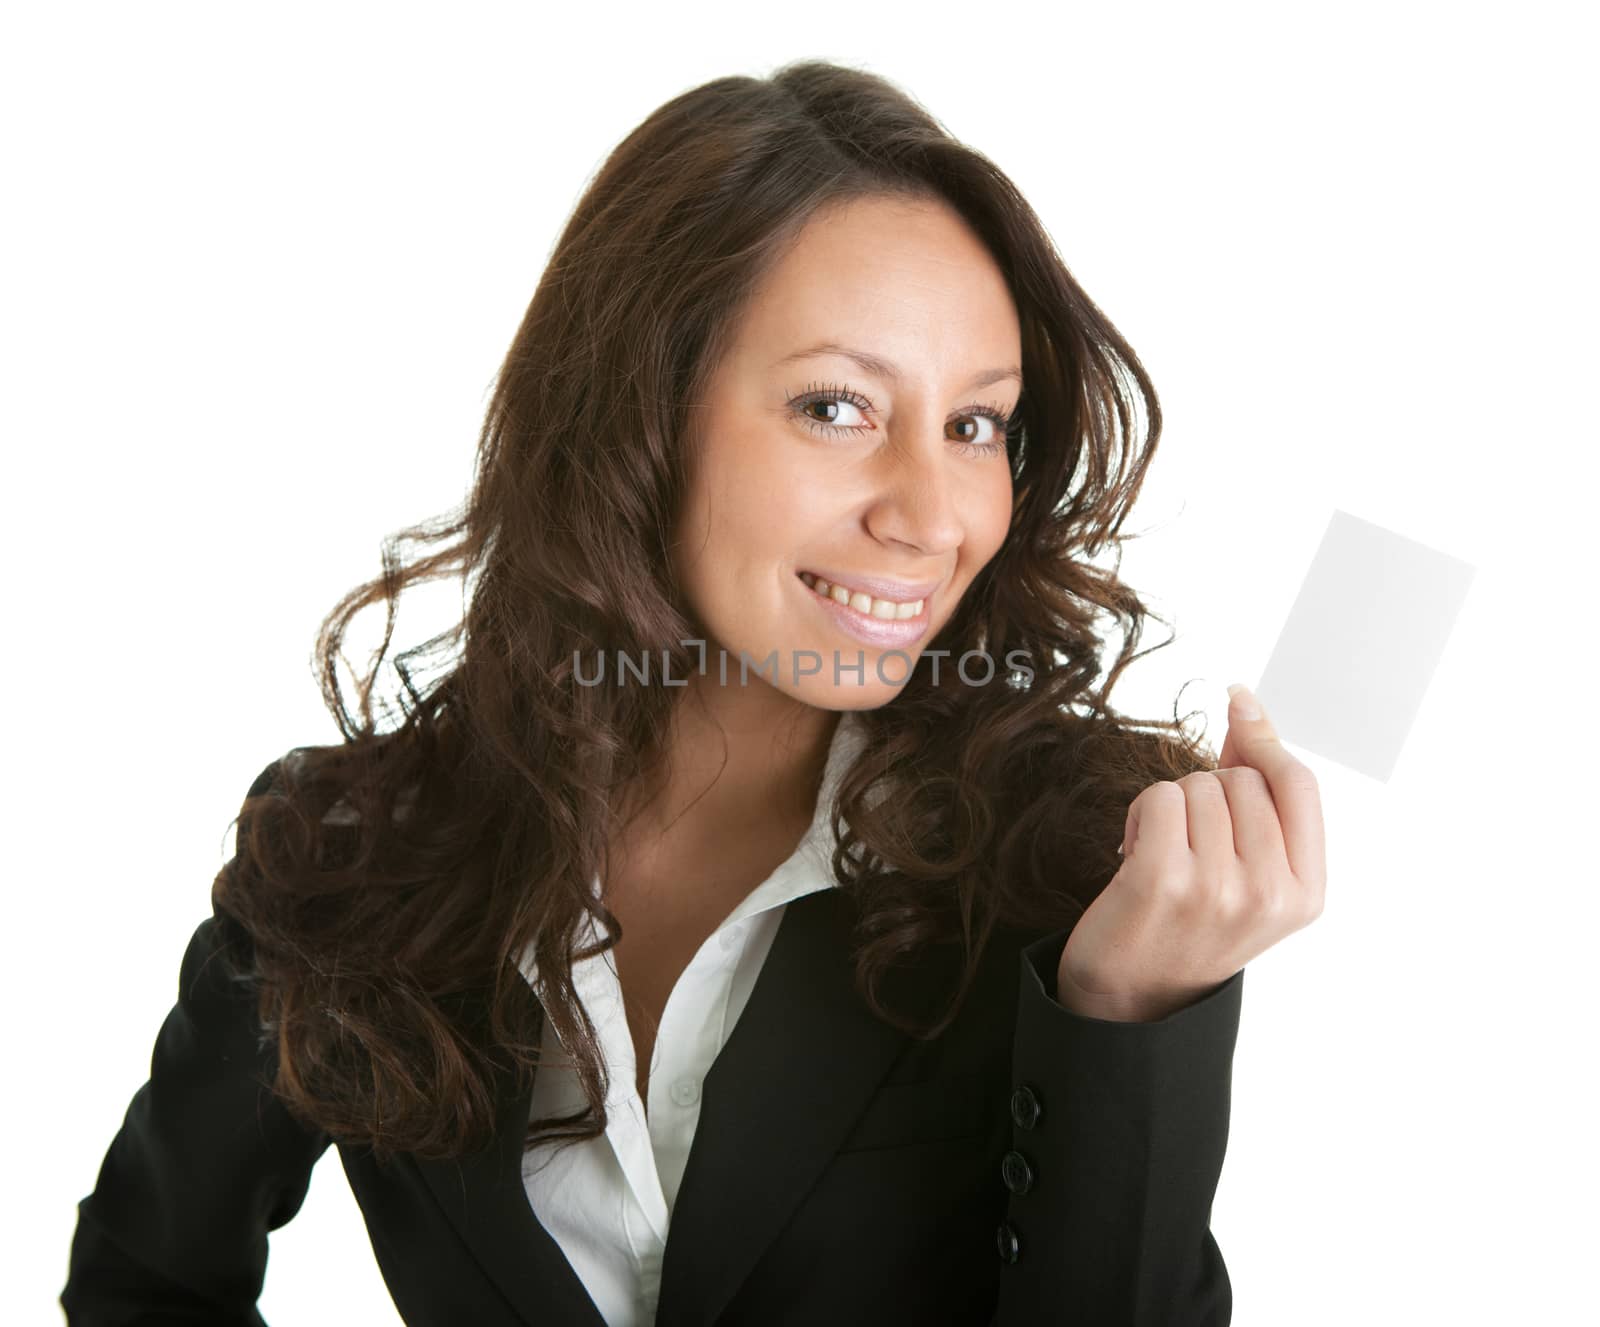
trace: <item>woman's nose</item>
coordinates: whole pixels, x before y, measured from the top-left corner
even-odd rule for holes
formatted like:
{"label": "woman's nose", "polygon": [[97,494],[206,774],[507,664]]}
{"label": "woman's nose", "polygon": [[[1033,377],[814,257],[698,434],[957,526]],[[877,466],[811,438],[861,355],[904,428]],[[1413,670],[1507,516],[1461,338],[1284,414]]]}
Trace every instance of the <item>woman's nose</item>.
{"label": "woman's nose", "polygon": [[914,440],[898,439],[886,451],[879,492],[874,506],[875,532],[880,538],[893,538],[931,553],[957,545],[961,536],[961,477],[952,444],[943,437],[944,423],[940,420],[933,446],[921,434]]}

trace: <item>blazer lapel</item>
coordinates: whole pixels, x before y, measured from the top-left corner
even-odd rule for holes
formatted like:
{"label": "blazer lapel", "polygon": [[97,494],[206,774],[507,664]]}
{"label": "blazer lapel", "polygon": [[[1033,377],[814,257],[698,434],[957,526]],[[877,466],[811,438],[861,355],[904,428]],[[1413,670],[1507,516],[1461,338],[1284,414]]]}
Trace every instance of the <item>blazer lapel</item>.
{"label": "blazer lapel", "polygon": [[532,1082],[517,1094],[514,1076],[502,1066],[495,1075],[496,1125],[492,1146],[456,1162],[410,1158],[472,1253],[524,1322],[575,1327],[606,1327],[604,1320],[554,1237],[540,1223],[528,1199],[522,1175],[523,1143],[532,1102]]}
{"label": "blazer lapel", "polygon": [[[854,990],[849,947],[855,899],[836,886],[791,901],[746,1006],[704,1082],[701,1113],[669,1226],[656,1321],[658,1327],[699,1327],[715,1321],[826,1165],[909,1037],[874,1017]],[[926,963],[891,974],[881,996],[900,1014],[922,1013],[940,989],[938,966]]]}

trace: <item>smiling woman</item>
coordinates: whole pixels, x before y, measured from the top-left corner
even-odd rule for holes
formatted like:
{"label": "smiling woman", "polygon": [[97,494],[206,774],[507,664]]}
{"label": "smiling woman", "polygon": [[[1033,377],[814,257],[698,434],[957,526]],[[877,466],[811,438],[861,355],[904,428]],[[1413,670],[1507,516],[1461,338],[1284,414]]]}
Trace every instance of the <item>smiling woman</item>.
{"label": "smiling woman", "polygon": [[[397,1306],[411,1323],[540,1324],[1227,1322],[1232,1292],[1208,1219],[1224,1151],[1242,971],[1155,1022],[1090,1018],[1056,999],[1068,933],[1113,880],[1136,797],[1217,763],[1179,722],[1131,721],[1108,704],[1148,615],[1134,591],[1090,560],[1116,542],[1160,436],[1160,406],[1138,358],[1063,266],[1039,220],[1002,172],[881,77],[807,60],[763,78],[725,77],[672,98],[620,143],[572,213],[500,369],[464,513],[401,535],[435,551],[401,557],[334,607],[319,638],[327,699],[346,740],[270,760],[243,800],[235,855],[216,877],[151,1068],[81,1210],[63,1302],[72,1322],[253,1321],[270,1232],[296,1214],[319,1155],[336,1144]],[[371,706],[385,641],[351,713],[337,679],[342,637],[359,610],[454,571],[475,582],[457,630],[400,653],[400,721],[381,731]],[[594,672],[584,657],[604,651],[663,661],[661,686]]]}

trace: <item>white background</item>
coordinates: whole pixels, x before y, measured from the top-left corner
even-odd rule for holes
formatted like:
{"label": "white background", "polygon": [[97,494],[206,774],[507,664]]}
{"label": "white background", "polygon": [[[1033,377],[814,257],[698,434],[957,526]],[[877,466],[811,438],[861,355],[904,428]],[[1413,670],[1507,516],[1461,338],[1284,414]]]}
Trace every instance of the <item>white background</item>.
{"label": "white background", "polygon": [[[1154,374],[1167,427],[1122,571],[1179,632],[1114,693],[1135,714],[1201,708],[1220,747],[1227,681],[1257,679],[1333,507],[1475,563],[1479,574],[1393,778],[1384,785],[1314,757],[1328,826],[1330,882],[1324,917],[1252,964],[1235,1065],[1232,1135],[1212,1222],[1235,1285],[1237,1325],[1593,1320],[1594,1141],[1592,686],[1595,274],[1593,46],[1576,5],[1389,4],[1320,5],[656,6],[626,15],[614,6],[86,5],[9,6],[0,39],[7,610],[7,1184],[0,1318],[53,1322],[76,1212],[148,1061],[247,784],[289,745],[337,740],[309,667],[316,624],[344,591],[377,571],[381,539],[462,497],[491,381],[568,211],[611,146],[666,98],[710,78],[820,55],[886,74],[1012,175],[1046,221],[1069,265]],[[262,1312],[277,1325],[395,1321],[335,1152],[327,1152],[298,1218],[274,1236]],[[403,645],[445,620],[401,613]]]}

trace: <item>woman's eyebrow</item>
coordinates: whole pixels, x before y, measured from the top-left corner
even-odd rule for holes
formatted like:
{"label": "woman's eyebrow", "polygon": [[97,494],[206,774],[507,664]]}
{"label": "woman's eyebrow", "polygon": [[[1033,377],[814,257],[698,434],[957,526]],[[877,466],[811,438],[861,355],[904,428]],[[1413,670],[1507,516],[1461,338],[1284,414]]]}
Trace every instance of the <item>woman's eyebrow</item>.
{"label": "woman's eyebrow", "polygon": [[[830,342],[823,342],[809,348],[791,353],[776,361],[774,367],[807,358],[829,355],[838,355],[852,360],[865,372],[890,381],[898,381],[900,377],[899,369],[892,363],[871,353]],[[968,384],[968,388],[982,387],[1007,378],[1013,378],[1021,384],[1022,376],[1020,368],[1013,366],[985,370],[975,374]]]}

